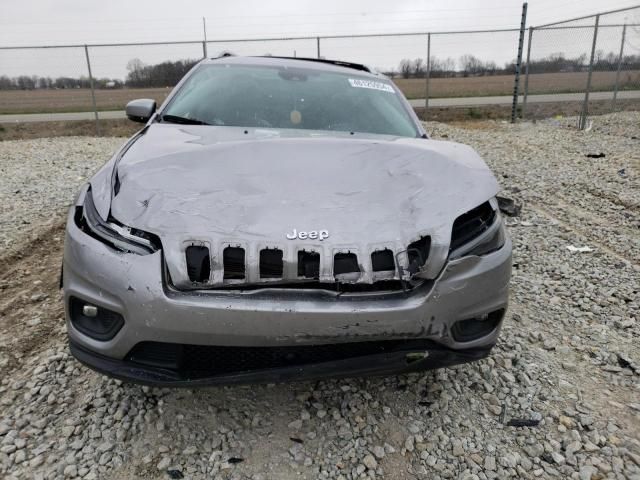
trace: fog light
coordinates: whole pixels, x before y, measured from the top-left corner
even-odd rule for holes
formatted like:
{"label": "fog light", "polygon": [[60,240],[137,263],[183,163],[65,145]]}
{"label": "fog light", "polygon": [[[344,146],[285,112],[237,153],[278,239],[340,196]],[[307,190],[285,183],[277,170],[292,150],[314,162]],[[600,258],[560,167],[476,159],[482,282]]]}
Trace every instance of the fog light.
{"label": "fog light", "polygon": [[123,316],[118,313],[102,307],[98,307],[87,303],[79,299],[72,297],[69,301],[69,310],[71,322],[76,330],[96,340],[105,341],[112,339],[122,327],[124,324]]}
{"label": "fog light", "polygon": [[93,318],[98,316],[98,309],[96,306],[90,305],[84,305],[82,311],[84,316]]}
{"label": "fog light", "polygon": [[485,336],[493,332],[499,325],[504,315],[504,309],[500,309],[474,318],[462,320],[455,322],[451,329],[454,340],[458,342],[468,342]]}

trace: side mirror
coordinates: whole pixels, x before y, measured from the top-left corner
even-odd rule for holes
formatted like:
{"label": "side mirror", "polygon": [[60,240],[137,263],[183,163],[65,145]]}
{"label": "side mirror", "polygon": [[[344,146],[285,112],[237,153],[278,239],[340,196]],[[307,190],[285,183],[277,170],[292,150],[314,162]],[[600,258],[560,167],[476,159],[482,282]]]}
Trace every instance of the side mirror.
{"label": "side mirror", "polygon": [[155,100],[149,99],[137,99],[129,102],[126,106],[126,116],[133,121],[142,123],[146,123],[156,111],[156,104]]}

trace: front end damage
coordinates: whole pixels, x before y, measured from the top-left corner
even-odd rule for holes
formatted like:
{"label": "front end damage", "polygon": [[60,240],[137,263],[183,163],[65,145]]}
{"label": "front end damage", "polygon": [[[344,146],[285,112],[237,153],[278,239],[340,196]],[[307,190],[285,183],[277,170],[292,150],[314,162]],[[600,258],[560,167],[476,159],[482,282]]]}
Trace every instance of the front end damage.
{"label": "front end damage", "polygon": [[[317,184],[272,187],[285,176],[298,177],[306,168],[286,159],[276,168],[260,168],[261,163],[247,162],[249,142],[224,144],[225,160],[212,163],[211,157],[221,146],[217,139],[198,137],[201,150],[175,158],[136,159],[143,149],[135,141],[127,145],[127,162],[117,155],[83,190],[69,216],[65,245],[63,285],[72,354],[92,368],[119,378],[157,385],[196,385],[406,372],[472,361],[486,356],[496,341],[508,303],[508,285],[511,268],[511,246],[497,209],[495,180],[464,150],[453,144],[429,148],[432,162],[426,171],[415,144],[394,147],[395,158],[377,141],[345,143],[341,141],[316,142],[315,155],[327,159],[316,173]],[[298,149],[306,140],[295,138],[262,145],[262,155]],[[466,198],[455,197],[460,186],[443,183],[440,178],[457,174],[463,184],[473,175]],[[341,168],[346,176],[331,183],[323,179]],[[205,177],[205,171],[222,173],[223,181]],[[176,186],[168,180],[179,173],[185,175]],[[184,132],[193,146],[194,131]],[[368,179],[368,188],[362,187],[360,177]]]}

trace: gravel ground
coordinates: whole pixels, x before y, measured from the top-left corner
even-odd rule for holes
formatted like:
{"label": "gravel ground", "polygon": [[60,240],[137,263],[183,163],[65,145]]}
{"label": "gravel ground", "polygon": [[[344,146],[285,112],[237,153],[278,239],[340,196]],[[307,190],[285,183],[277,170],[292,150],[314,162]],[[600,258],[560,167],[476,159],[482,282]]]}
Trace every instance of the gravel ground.
{"label": "gravel ground", "polygon": [[[65,345],[62,312],[56,286],[62,234],[58,210],[69,201],[78,184],[123,140],[75,138],[0,143],[3,179],[1,220],[3,245],[13,247],[22,240],[23,225],[13,226],[16,215],[33,225],[50,222],[48,234],[6,264],[0,280],[0,475],[6,478],[192,478],[269,479],[303,478],[477,479],[510,478],[640,479],[640,325],[639,321],[640,113],[624,113],[595,118],[590,133],[573,131],[574,119],[514,125],[489,121],[461,127],[430,123],[434,137],[470,143],[485,157],[498,176],[506,195],[524,204],[520,217],[507,219],[515,247],[511,305],[500,340],[491,357],[475,364],[407,376],[193,390],[152,389],[128,385],[94,374],[70,358]],[[536,426],[508,426],[512,420],[528,420]],[[584,252],[570,252],[568,246],[590,248]],[[600,159],[584,156],[605,153]]]}
{"label": "gravel ground", "polygon": [[45,138],[27,141],[8,141],[0,142],[0,175],[2,179],[0,183],[0,258],[9,250],[13,250],[26,243],[25,236],[41,232],[44,228],[59,224],[60,219],[66,212],[78,190],[79,186],[110,158],[113,152],[123,143],[124,139],[118,138],[102,138],[78,137],[69,139],[60,138]]}

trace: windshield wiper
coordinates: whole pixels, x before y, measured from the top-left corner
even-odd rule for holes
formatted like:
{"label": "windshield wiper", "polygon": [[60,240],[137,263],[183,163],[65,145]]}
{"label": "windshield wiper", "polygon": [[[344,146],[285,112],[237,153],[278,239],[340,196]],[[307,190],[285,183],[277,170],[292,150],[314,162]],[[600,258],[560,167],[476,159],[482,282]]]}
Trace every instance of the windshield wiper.
{"label": "windshield wiper", "polygon": [[162,121],[172,123],[190,125],[210,125],[210,124],[201,120],[185,117],[174,115],[166,114],[161,116]]}

